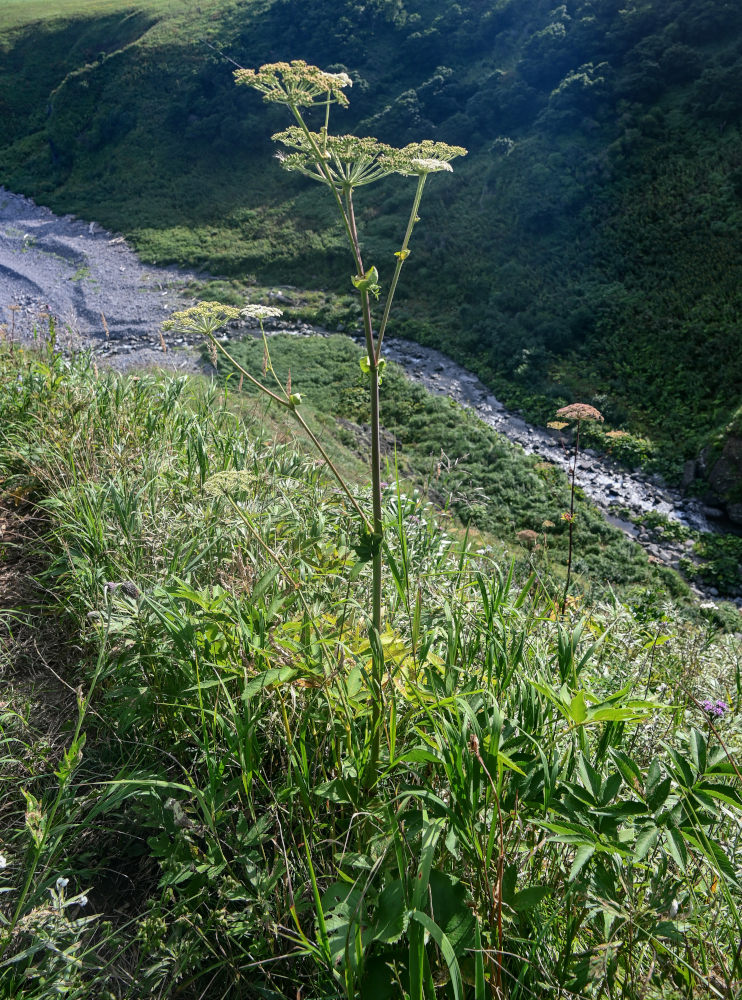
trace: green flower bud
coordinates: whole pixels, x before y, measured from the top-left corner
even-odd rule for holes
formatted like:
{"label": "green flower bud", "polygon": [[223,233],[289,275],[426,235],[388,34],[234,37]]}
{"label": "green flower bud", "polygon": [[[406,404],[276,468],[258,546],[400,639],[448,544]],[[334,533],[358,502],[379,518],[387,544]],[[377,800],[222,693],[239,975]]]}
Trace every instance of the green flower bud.
{"label": "green flower bud", "polygon": [[380,291],[380,287],[378,283],[378,270],[373,266],[367,270],[363,276],[356,275],[351,278],[353,284],[355,288],[362,292],[364,291],[369,292],[378,299]]}

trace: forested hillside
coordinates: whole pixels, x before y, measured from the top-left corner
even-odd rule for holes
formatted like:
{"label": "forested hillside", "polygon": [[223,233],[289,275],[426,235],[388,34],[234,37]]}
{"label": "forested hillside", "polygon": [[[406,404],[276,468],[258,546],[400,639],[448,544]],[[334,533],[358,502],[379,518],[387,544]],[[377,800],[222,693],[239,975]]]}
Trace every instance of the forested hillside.
{"label": "forested hillside", "polygon": [[[396,144],[429,137],[463,145],[471,151],[452,179],[437,179],[416,237],[395,332],[439,346],[480,371],[506,399],[547,420],[557,404],[576,397],[597,403],[612,423],[648,435],[676,459],[693,458],[711,441],[704,468],[711,469],[737,407],[742,383],[742,336],[739,325],[742,266],[742,6],[718,0],[576,0],[560,5],[544,0],[445,0],[214,0],[195,5],[159,0],[136,4],[55,0],[41,21],[27,22],[39,5],[10,4],[0,18],[4,52],[0,80],[0,183],[125,232],[148,259],[197,265],[219,276],[347,291],[341,280],[345,250],[324,195],[301,178],[287,180],[272,158],[271,132],[285,124],[255,94],[234,86],[229,59],[250,67],[274,59],[301,58],[353,76],[347,127]],[[409,192],[400,184],[398,193],[386,191],[383,214],[371,200],[363,208],[364,239],[384,281],[392,260],[390,209],[407,212]]]}
{"label": "forested hillside", "polygon": [[[532,0],[0,0],[0,1000],[565,1000],[742,1000],[742,537],[709,530],[714,498],[742,525],[742,292],[742,11],[737,0],[579,0],[559,6]],[[508,411],[469,371],[398,336],[443,347],[549,431]],[[691,500],[645,470],[627,471],[591,449],[680,475]],[[282,128],[283,164],[326,183],[324,189],[276,163],[271,135]],[[149,263],[145,267],[112,231],[121,230]],[[78,217],[60,219],[12,191]]]}

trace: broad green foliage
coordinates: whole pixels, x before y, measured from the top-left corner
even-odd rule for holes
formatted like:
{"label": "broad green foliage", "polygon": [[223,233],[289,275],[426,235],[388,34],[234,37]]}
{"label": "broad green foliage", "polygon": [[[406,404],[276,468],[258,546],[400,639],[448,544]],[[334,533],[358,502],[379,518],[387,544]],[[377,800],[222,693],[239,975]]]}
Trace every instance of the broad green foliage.
{"label": "broad green foliage", "polygon": [[[737,641],[692,624],[670,605],[633,611],[613,594],[557,621],[534,576],[498,566],[454,539],[421,496],[390,486],[383,496],[391,574],[384,590],[385,627],[374,655],[364,621],[369,577],[361,570],[349,601],[347,570],[358,563],[345,501],[299,439],[278,444],[266,414],[240,404],[239,420],[220,388],[202,389],[184,379],[98,374],[87,361],[2,353],[0,458],[5,516],[31,502],[46,526],[32,544],[47,609],[15,609],[2,648],[9,686],[0,716],[4,777],[0,889],[0,997],[19,1000],[179,997],[223,998],[367,997],[398,999],[443,993],[466,1000],[490,997],[499,983],[510,998],[621,995],[634,1000],[733,995],[739,981],[740,889],[739,652]],[[12,668],[26,615],[35,626],[45,615],[62,618],[78,656],[64,679],[81,693],[68,702],[71,726],[45,734],[38,698],[24,693]],[[370,753],[367,673],[373,655],[383,656],[384,729],[378,782],[369,794],[359,779]]]}

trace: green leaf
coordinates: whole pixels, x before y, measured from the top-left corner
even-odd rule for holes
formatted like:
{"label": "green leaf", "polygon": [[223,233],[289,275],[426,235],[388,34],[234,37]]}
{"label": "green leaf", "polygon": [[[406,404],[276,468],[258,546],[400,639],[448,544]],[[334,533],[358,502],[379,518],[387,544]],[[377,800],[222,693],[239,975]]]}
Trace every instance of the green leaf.
{"label": "green leaf", "polygon": [[703,775],[706,769],[707,749],[707,744],[704,735],[696,729],[692,729],[690,734],[689,741],[689,751],[693,762],[699,774]]}
{"label": "green leaf", "polygon": [[573,823],[567,821],[555,822],[539,822],[539,826],[553,832],[554,836],[550,837],[549,840],[554,842],[569,843],[582,843],[595,845],[598,839],[591,829],[581,824]]}
{"label": "green leaf", "polygon": [[662,780],[662,772],[659,763],[657,759],[653,759],[649,767],[645,784],[645,795],[649,801],[656,788]]}
{"label": "green leaf", "polygon": [[642,774],[638,765],[622,751],[611,748],[610,753],[622,777],[627,785],[633,792],[637,792],[643,796],[644,792],[642,780]]}
{"label": "green leaf", "polygon": [[738,887],[739,883],[735,870],[721,846],[705,836],[698,837],[685,828],[681,830],[686,841],[700,851],[725,878],[729,882]]}
{"label": "green leaf", "polygon": [[434,869],[430,874],[430,895],[433,913],[436,921],[448,938],[457,956],[462,955],[470,944],[476,923],[474,915],[468,904],[468,894],[464,884],[452,876]]}
{"label": "green leaf", "polygon": [[363,912],[363,894],[357,885],[338,881],[329,887],[320,901],[315,892],[315,905],[318,936],[324,952],[329,955],[333,967],[340,967],[344,965],[348,946],[353,937],[356,926],[360,923]]}
{"label": "green leaf", "polygon": [[444,821],[441,817],[431,821],[424,812],[424,826],[422,836],[422,849],[418,872],[414,884],[412,899],[413,908],[419,908],[424,902],[427,897],[427,893],[432,863],[437,843],[444,825]]}
{"label": "green leaf", "polygon": [[595,845],[583,844],[576,851],[573,863],[570,872],[568,881],[573,881],[595,852]]}
{"label": "green leaf", "polygon": [[242,694],[242,700],[246,701],[269,688],[279,686],[289,682],[295,678],[301,673],[297,668],[286,666],[271,668],[263,672],[251,680],[246,686]]}
{"label": "green leaf", "polygon": [[569,712],[570,718],[574,721],[576,725],[580,725],[586,720],[588,715],[585,700],[585,696],[584,692],[580,690],[575,694],[570,703],[569,708]]}
{"label": "green leaf", "polygon": [[669,852],[678,866],[681,872],[684,872],[687,865],[688,855],[687,849],[683,838],[679,830],[673,827],[669,827],[664,830],[665,842]]}
{"label": "green leaf", "polygon": [[475,1000],[485,1000],[486,994],[484,963],[484,954],[482,946],[479,922],[477,921],[475,927],[474,952],[475,970]]}
{"label": "green leaf", "polygon": [[587,759],[584,754],[580,754],[578,758],[578,769],[585,789],[591,793],[593,799],[596,803],[600,801],[602,784],[600,775]]}
{"label": "green leaf", "polygon": [[525,772],[509,757],[501,751],[497,751],[497,758],[498,764],[501,764],[511,770],[525,777]]}
{"label": "green leaf", "polygon": [[720,800],[739,809],[742,805],[742,798],[737,790],[731,786],[717,783],[704,782],[695,786],[696,793],[702,792],[711,798]]}
{"label": "green leaf", "polygon": [[355,805],[357,797],[353,794],[355,786],[341,777],[316,785],[312,791],[319,798],[330,802],[337,805],[341,805],[346,804]]}
{"label": "green leaf", "polygon": [[409,912],[406,906],[403,884],[400,879],[396,879],[386,886],[379,897],[371,926],[373,940],[388,944],[392,944],[399,940],[406,931],[409,924]]}
{"label": "green leaf", "polygon": [[252,589],[250,597],[251,601],[255,603],[263,596],[276,578],[280,571],[278,566],[273,566],[260,578]]}
{"label": "green leaf", "polygon": [[523,913],[536,908],[542,900],[548,896],[552,891],[551,886],[541,885],[534,885],[525,888],[516,894],[512,903],[512,907],[516,912]]}
{"label": "green leaf", "polygon": [[410,914],[411,918],[417,922],[427,931],[438,946],[448,967],[451,979],[451,984],[454,1000],[464,1000],[463,982],[456,955],[449,939],[436,922],[431,919],[427,914],[415,908]]}
{"label": "green leaf", "polygon": [[364,274],[363,276],[355,275],[351,278],[352,283],[357,290],[372,294],[378,299],[380,291],[380,287],[378,283],[379,274],[375,266],[371,266]]}
{"label": "green leaf", "polygon": [[634,847],[634,857],[638,860],[642,860],[654,847],[659,839],[660,829],[652,824],[643,829],[636,839]]}
{"label": "green leaf", "polygon": [[669,794],[672,782],[669,775],[657,784],[653,786],[652,791],[647,793],[647,804],[652,811],[657,811],[665,802]]}

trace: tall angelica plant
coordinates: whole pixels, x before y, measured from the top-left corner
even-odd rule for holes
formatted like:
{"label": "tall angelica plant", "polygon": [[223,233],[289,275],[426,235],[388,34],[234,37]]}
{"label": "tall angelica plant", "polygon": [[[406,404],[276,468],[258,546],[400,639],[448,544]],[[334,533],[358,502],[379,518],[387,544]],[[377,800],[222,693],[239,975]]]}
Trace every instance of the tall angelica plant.
{"label": "tall angelica plant", "polygon": [[[366,353],[359,363],[369,382],[371,441],[370,448],[371,512],[364,511],[302,416],[300,394],[292,392],[291,383],[281,384],[272,368],[267,343],[265,373],[273,376],[274,387],[270,388],[240,366],[215,334],[218,328],[236,316],[235,309],[206,303],[175,315],[165,324],[169,328],[199,329],[209,340],[212,352],[220,351],[240,373],[291,413],[312,440],[354,508],[359,520],[360,537],[357,549],[361,560],[372,562],[372,588],[369,620],[372,656],[371,692],[372,700],[372,740],[367,782],[374,783],[377,767],[382,704],[383,655],[381,649],[384,526],[382,503],[379,389],[385,364],[382,347],[401,271],[410,253],[410,240],[415,227],[425,185],[430,173],[451,172],[450,160],[467,153],[464,148],[427,140],[396,148],[372,138],[330,133],[331,106],[348,107],[345,91],[353,83],[346,73],[329,73],[299,60],[264,65],[257,70],[239,69],[234,73],[237,84],[250,86],[262,93],[266,102],[286,105],[295,123],[272,137],[283,147],[278,157],[283,167],[310,178],[328,188],[343,226],[355,268],[351,281],[360,298]],[[354,201],[356,190],[397,174],[416,180],[410,213],[389,283],[384,296],[378,267],[364,263]],[[310,130],[305,115],[319,108],[325,119],[318,132]],[[372,300],[384,302],[378,324],[373,321]],[[262,307],[251,306],[246,314],[263,322]]]}

